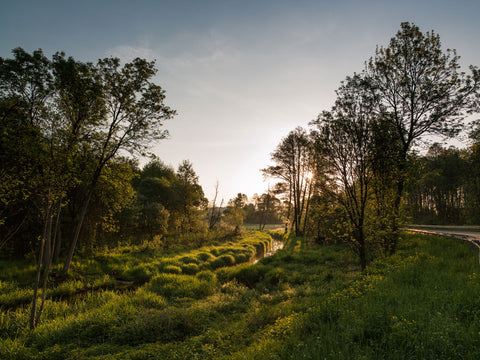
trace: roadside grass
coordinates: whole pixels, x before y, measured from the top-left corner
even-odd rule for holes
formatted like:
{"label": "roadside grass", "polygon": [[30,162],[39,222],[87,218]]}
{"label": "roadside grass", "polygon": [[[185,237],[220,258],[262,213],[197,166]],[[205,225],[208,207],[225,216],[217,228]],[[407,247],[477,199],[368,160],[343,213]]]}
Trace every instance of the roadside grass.
{"label": "roadside grass", "polygon": [[447,238],[406,235],[396,256],[373,262],[364,273],[342,290],[334,292],[323,298],[318,298],[318,304],[301,312],[278,320],[270,329],[266,329],[258,342],[229,358],[238,359],[262,359],[267,357],[282,359],[300,358],[313,359],[476,359],[480,357],[480,269],[474,252],[468,244]]}
{"label": "roadside grass", "polygon": [[[0,359],[275,359],[479,359],[480,354],[480,270],[475,251],[463,242],[440,237],[405,234],[396,255],[375,261],[362,273],[354,256],[345,248],[338,246],[318,246],[306,244],[303,239],[291,237],[286,240],[284,249],[254,264],[240,261],[240,256],[255,256],[265,250],[271,240],[269,235],[257,232],[248,234],[238,241],[216,247],[208,247],[163,257],[142,257],[136,266],[148,273],[146,280],[135,288],[125,290],[93,289],[78,296],[48,300],[42,322],[33,332],[26,329],[29,307],[25,305],[0,310]],[[2,279],[0,290],[7,294],[16,284]],[[223,256],[225,266],[218,268],[212,264]],[[164,271],[170,267],[180,271]]]}

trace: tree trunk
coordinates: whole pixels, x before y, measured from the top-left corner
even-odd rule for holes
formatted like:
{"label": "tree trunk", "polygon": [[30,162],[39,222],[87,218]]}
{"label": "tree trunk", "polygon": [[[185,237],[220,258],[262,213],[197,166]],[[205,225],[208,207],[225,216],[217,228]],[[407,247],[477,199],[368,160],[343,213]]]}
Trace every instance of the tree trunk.
{"label": "tree trunk", "polygon": [[34,290],[32,301],[30,318],[29,321],[30,329],[34,329],[36,325],[36,316],[37,310],[36,310],[38,290],[39,288],[42,266],[43,262],[46,238],[47,236],[48,220],[50,216],[50,206],[48,206],[46,210],[45,218],[44,227],[42,238],[40,246],[39,257],[37,263],[37,268],[35,277]]}
{"label": "tree trunk", "polygon": [[88,207],[90,201],[93,194],[93,190],[96,183],[96,180],[91,186],[84,201],[78,221],[75,228],[74,236],[70,245],[64,265],[63,272],[65,276],[68,273],[71,263],[73,256],[78,240],[83,224]]}
{"label": "tree trunk", "polygon": [[52,234],[52,216],[50,216],[48,221],[48,225],[47,236],[45,240],[45,267],[43,271],[42,290],[42,296],[41,300],[40,307],[37,312],[35,322],[35,327],[40,321],[40,320],[46,298],[46,291],[52,260],[53,251]]}
{"label": "tree trunk", "polygon": [[395,193],[393,213],[392,226],[392,233],[391,240],[389,248],[389,254],[391,255],[395,254],[398,243],[399,237],[399,226],[400,210],[401,200],[403,195],[405,183],[406,179],[405,180],[406,160],[406,152],[404,158],[399,165],[399,176],[400,178],[397,184]]}

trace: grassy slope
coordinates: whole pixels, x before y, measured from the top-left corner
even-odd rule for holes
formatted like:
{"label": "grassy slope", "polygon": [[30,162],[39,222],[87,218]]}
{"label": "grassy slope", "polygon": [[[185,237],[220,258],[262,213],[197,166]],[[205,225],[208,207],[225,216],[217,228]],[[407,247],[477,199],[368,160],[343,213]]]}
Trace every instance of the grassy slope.
{"label": "grassy slope", "polygon": [[[414,235],[406,236],[396,256],[373,263],[364,273],[360,273],[353,257],[345,249],[337,247],[310,247],[293,238],[287,242],[285,249],[255,265],[246,263],[231,267],[219,267],[235,261],[235,254],[240,261],[241,248],[254,247],[255,240],[253,234],[241,245],[231,244],[223,248],[198,250],[166,259],[144,256],[136,263],[130,251],[127,269],[120,273],[144,281],[142,286],[122,292],[98,289],[66,300],[49,301],[42,324],[33,333],[25,329],[29,309],[22,305],[2,311],[0,319],[0,358],[27,359],[311,359],[406,359],[480,359],[480,274],[476,253],[466,244],[445,238]],[[186,275],[166,266],[180,267],[184,264],[194,264],[198,266]],[[100,268],[112,270],[113,264],[123,261],[104,260]],[[2,281],[0,290],[9,286],[14,290],[15,284]]]}

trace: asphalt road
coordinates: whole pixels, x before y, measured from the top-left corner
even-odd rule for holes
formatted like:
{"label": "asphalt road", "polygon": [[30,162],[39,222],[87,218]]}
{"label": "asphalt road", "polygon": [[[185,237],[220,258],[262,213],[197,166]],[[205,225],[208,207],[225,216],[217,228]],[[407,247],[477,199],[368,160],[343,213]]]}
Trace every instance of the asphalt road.
{"label": "asphalt road", "polygon": [[476,226],[420,226],[422,228],[410,227],[405,230],[416,232],[428,234],[433,234],[452,237],[457,238],[464,240],[471,241],[480,241],[480,232],[467,231],[473,229],[480,229],[480,227]]}

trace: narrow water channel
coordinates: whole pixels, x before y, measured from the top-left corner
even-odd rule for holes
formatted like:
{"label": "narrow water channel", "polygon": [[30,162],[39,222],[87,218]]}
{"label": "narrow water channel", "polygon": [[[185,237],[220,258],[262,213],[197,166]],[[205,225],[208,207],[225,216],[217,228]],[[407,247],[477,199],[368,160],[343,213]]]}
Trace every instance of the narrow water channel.
{"label": "narrow water channel", "polygon": [[268,257],[272,255],[278,251],[279,250],[283,249],[284,245],[284,242],[282,241],[277,240],[273,239],[271,246],[264,254],[259,255],[254,258],[252,262],[255,264],[256,263],[261,259],[265,257]]}

